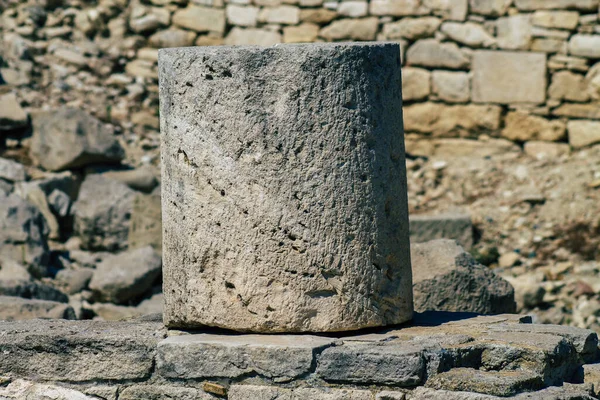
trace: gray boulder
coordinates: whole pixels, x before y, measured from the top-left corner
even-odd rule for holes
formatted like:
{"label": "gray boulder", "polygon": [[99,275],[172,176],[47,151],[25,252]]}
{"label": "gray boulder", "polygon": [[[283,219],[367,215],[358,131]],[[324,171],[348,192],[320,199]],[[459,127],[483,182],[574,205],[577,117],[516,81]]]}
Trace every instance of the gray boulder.
{"label": "gray boulder", "polygon": [[128,237],[129,248],[138,248],[150,245],[160,253],[162,250],[162,226],[161,203],[160,191],[155,191],[149,195],[139,193],[135,196]]}
{"label": "gray boulder", "polygon": [[81,239],[83,248],[95,250],[117,250],[126,247],[132,209],[135,192],[123,183],[98,175],[89,175],[82,184],[78,198],[74,206],[74,231]]}
{"label": "gray boulder", "polygon": [[0,256],[7,257],[27,265],[30,272],[36,276],[48,276],[49,251],[46,239],[49,233],[47,224],[43,216],[37,208],[15,194],[6,196],[0,192]]}
{"label": "gray boulder", "polygon": [[71,295],[79,292],[86,289],[94,273],[94,270],[89,268],[82,268],[78,269],[65,269],[58,272],[56,276],[56,281],[67,294]]}
{"label": "gray boulder", "polygon": [[505,280],[486,267],[477,263],[456,241],[447,239],[441,239],[419,244],[411,244],[411,253],[413,277],[414,303],[416,312],[435,311],[470,312],[484,314],[514,313],[516,309],[513,287]]}
{"label": "gray boulder", "polygon": [[26,113],[19,104],[19,102],[14,93],[0,94],[0,132],[6,130],[12,130],[22,128],[28,125],[28,118]]}
{"label": "gray boulder", "polygon": [[0,296],[0,320],[15,320],[38,319],[76,319],[74,309],[67,304],[53,301],[30,299],[24,299],[19,297],[5,296]]}
{"label": "gray boulder", "polygon": [[7,159],[0,157],[0,178],[10,182],[22,181],[26,179],[27,175],[25,169],[23,165],[12,160]]}
{"label": "gray boulder", "polygon": [[463,248],[470,249],[473,245],[473,227],[471,217],[468,213],[453,212],[449,213],[436,215],[410,215],[410,235],[411,243],[420,243],[442,238],[456,240]]}
{"label": "gray boulder", "polygon": [[150,289],[152,285],[161,272],[162,262],[161,256],[149,246],[143,248],[132,250],[119,254],[110,256],[103,260],[97,267],[89,286],[97,295],[101,300],[121,304],[125,303],[138,297]]}
{"label": "gray boulder", "polygon": [[80,167],[94,163],[118,163],[124,158],[124,150],[114,136],[113,129],[103,123],[82,110],[70,108],[62,108],[57,110],[36,113],[33,117],[33,136],[31,146],[31,155],[44,168],[51,171],[56,171]]}

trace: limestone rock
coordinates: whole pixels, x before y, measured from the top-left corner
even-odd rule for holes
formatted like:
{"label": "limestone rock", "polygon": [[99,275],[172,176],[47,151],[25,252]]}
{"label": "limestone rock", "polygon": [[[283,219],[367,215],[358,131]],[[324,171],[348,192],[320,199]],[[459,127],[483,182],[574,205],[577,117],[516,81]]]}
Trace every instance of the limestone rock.
{"label": "limestone rock", "polygon": [[387,39],[398,39],[403,38],[411,40],[415,40],[430,37],[432,37],[439,27],[441,23],[441,19],[434,17],[423,17],[421,18],[404,18],[398,21],[389,23],[383,25],[383,36]]}
{"label": "limestone rock", "polygon": [[567,53],[567,44],[566,40],[549,38],[534,38],[531,44],[531,51],[535,52],[556,53]]}
{"label": "limestone rock", "polygon": [[440,30],[451,39],[459,43],[472,47],[489,47],[496,43],[496,39],[485,30],[482,25],[470,22],[463,23],[451,22],[447,22],[442,25]]}
{"label": "limestone rock", "polygon": [[54,189],[47,198],[48,204],[52,211],[55,215],[61,218],[67,217],[70,213],[72,203],[71,199],[68,194],[58,189]]}
{"label": "limestone rock", "polygon": [[[163,231],[165,322],[170,327],[214,326],[243,331],[295,332],[340,331],[396,323],[410,319],[412,310],[409,264],[404,152],[401,131],[399,46],[394,44],[321,44],[272,47],[168,49],[160,50],[161,80]],[[368,111],[373,125],[365,123],[354,110]],[[187,65],[185,60],[197,60],[191,68],[173,68],[174,61]],[[348,221],[348,214],[363,216],[367,205],[371,216]],[[180,91],[177,86],[202,80],[202,84]],[[225,96],[211,112],[215,92]],[[338,157],[355,160],[340,170]],[[201,136],[195,128],[180,129],[196,122],[203,127]],[[328,104],[327,114],[314,113],[321,104]],[[184,109],[185,104],[197,104],[198,109]],[[369,155],[382,153],[387,156],[373,158]],[[261,93],[258,99],[246,93]],[[372,175],[379,168],[386,173]],[[303,85],[290,85],[290,79]],[[221,115],[215,122],[214,111]],[[188,195],[194,191],[194,202]]]}
{"label": "limestone rock", "polygon": [[[194,379],[210,377],[227,378],[235,378],[252,372],[265,377],[290,380],[309,372],[313,363],[314,353],[332,345],[333,339],[314,336],[303,336],[291,335],[279,336],[257,335],[238,335],[228,336],[203,334],[175,336],[166,339],[158,345],[157,370],[161,376],[168,378],[185,379]],[[202,364],[198,364],[197,359],[206,360]]]}
{"label": "limestone rock", "polygon": [[442,68],[459,69],[466,68],[469,64],[468,58],[463,54],[455,43],[441,43],[434,39],[424,39],[418,41],[409,48],[407,52],[407,61],[408,65],[412,65],[436,68]]}
{"label": "limestone rock", "polygon": [[16,297],[0,295],[0,320],[12,321],[16,320],[39,319],[75,319],[75,314],[73,309],[68,304],[45,300],[27,299]]}
{"label": "limestone rock", "polygon": [[505,15],[508,9],[512,2],[512,0],[469,0],[470,9],[472,13],[495,17]]}
{"label": "limestone rock", "polygon": [[82,110],[70,108],[62,108],[58,110],[37,113],[33,117],[33,137],[31,147],[31,154],[45,170],[55,171],[84,166],[88,164],[104,162],[109,163],[119,162],[124,156],[124,151],[113,135],[113,130],[107,127],[98,120]]}
{"label": "limestone rock", "polygon": [[160,193],[156,193],[149,195],[137,194],[133,202],[133,207],[132,211],[128,237],[129,248],[134,249],[151,245],[159,254],[162,250],[162,224],[161,201]]}
{"label": "limestone rock", "polygon": [[352,18],[362,17],[366,16],[368,12],[368,3],[365,1],[359,1],[352,0],[348,1],[345,1],[339,4],[337,11],[339,15],[343,16],[354,17]]}
{"label": "limestone rock", "polygon": [[[54,381],[83,382],[117,380],[136,380],[149,377],[153,366],[153,361],[157,343],[166,335],[161,323],[140,322],[136,323],[121,322],[117,323],[97,321],[39,321],[2,322],[1,330],[4,334],[0,336],[0,348],[3,352],[3,356],[0,360],[0,374],[14,378]],[[32,358],[32,349],[35,349],[35,358]]]}
{"label": "limestone rock", "polygon": [[407,67],[402,70],[402,93],[404,101],[421,100],[427,97],[431,91],[431,73],[425,69],[417,68]]}
{"label": "limestone rock", "polygon": [[419,312],[429,310],[463,312],[472,312],[482,314],[514,313],[516,309],[513,288],[508,282],[497,276],[487,267],[480,265],[454,241],[442,239],[419,244],[411,244],[411,254],[413,273],[415,310]]}
{"label": "limestone rock", "polygon": [[497,39],[498,48],[510,50],[528,50],[530,47],[532,35],[532,28],[529,15],[519,15],[521,14],[507,17],[499,18],[496,23]]}
{"label": "limestone rock", "polygon": [[152,79],[157,79],[157,74],[154,62],[149,60],[140,59],[136,59],[126,64],[125,69],[127,74],[133,77],[147,78]]}
{"label": "limestone rock", "polygon": [[531,20],[533,25],[555,29],[563,29],[572,30],[576,28],[579,22],[579,13],[574,11],[549,11],[539,10],[534,13]]}
{"label": "limestone rock", "polygon": [[600,58],[600,35],[576,34],[571,37],[568,44],[569,53],[573,55],[583,57],[596,59]]}
{"label": "limestone rock", "polygon": [[574,148],[581,148],[596,143],[600,142],[600,121],[578,120],[570,120],[567,124],[569,139],[569,144]]}
{"label": "limestone rock", "polygon": [[270,399],[285,400],[304,400],[308,399],[331,400],[372,400],[373,396],[369,390],[346,389],[326,388],[303,388],[289,389],[277,387],[248,385],[243,385],[235,384],[230,388],[228,400],[266,400]]}
{"label": "limestone rock", "polygon": [[44,219],[39,210],[15,194],[5,196],[0,193],[0,256],[7,257],[27,265],[30,271],[37,276],[46,276],[48,272],[49,253],[47,242],[48,228]]}
{"label": "limestone rock", "polygon": [[134,190],[146,193],[152,192],[157,186],[158,182],[154,172],[150,167],[144,166],[139,168],[126,170],[110,170],[102,173],[102,175],[108,178],[122,182]]}
{"label": "limestone rock", "polygon": [[590,97],[587,91],[587,86],[583,75],[577,74],[570,71],[559,71],[552,75],[552,81],[548,91],[548,95],[551,99],[572,101],[579,102],[584,102],[588,101]]}
{"label": "limestone rock", "polygon": [[322,8],[317,9],[301,9],[300,14],[300,21],[318,24],[326,24],[330,22],[337,16],[337,12],[328,9]]}
{"label": "limestone rock", "polygon": [[63,387],[32,382],[19,379],[12,382],[5,387],[0,388],[0,398],[5,399],[11,399],[20,400],[24,399],[39,400],[45,399],[60,400],[93,400],[98,398],[92,397],[75,390]]}
{"label": "limestone rock", "polygon": [[122,390],[119,395],[119,400],[142,400],[140,399],[153,400],[173,399],[182,400],[215,400],[216,397],[197,389],[159,384],[161,385],[138,385],[130,386]]}
{"label": "limestone rock", "polygon": [[226,20],[225,10],[198,6],[192,4],[186,8],[177,10],[172,17],[173,24],[180,27],[198,32],[224,32]]}
{"label": "limestone rock", "polygon": [[11,160],[4,158],[0,157],[0,178],[10,182],[24,181],[27,176],[25,169],[23,165]]}
{"label": "limestone rock", "polygon": [[471,216],[467,213],[457,213],[452,213],[433,215],[412,215],[410,218],[410,233],[411,243],[421,243],[431,241],[437,239],[451,239],[456,241],[466,249],[470,249],[473,245],[473,225],[471,220]]}
{"label": "limestone rock", "polygon": [[544,103],[546,96],[546,56],[542,54],[534,54],[480,50],[474,52],[472,63],[473,76],[472,85],[472,98],[474,102],[510,104],[511,103]]}
{"label": "limestone rock", "polygon": [[258,21],[266,23],[275,24],[296,25],[299,21],[299,14],[300,10],[298,7],[290,5],[281,5],[274,8],[266,7],[262,8],[258,16]]}
{"label": "limestone rock", "polygon": [[543,9],[564,9],[571,8],[586,11],[596,11],[598,7],[599,1],[597,0],[515,0],[515,5],[519,10],[528,11],[533,11]]}
{"label": "limestone rock", "polygon": [[446,102],[453,103],[459,103],[468,102],[471,96],[470,79],[469,74],[464,72],[442,71],[433,71],[432,76],[432,92],[440,99]]}
{"label": "limestone rock", "polygon": [[469,5],[468,4],[468,0],[423,0],[423,5],[428,8],[432,9],[433,13],[440,16],[445,20],[460,21],[464,21],[467,17]]}
{"label": "limestone rock", "polygon": [[157,48],[174,47],[184,47],[193,45],[197,35],[193,32],[175,28],[165,30],[154,33],[148,40],[148,43],[152,46]]}
{"label": "limestone rock", "polygon": [[382,16],[395,16],[393,17],[404,16],[425,15],[430,12],[426,7],[422,5],[420,0],[371,0],[369,11],[371,15]]}
{"label": "limestone rock", "polygon": [[56,276],[56,281],[67,294],[71,295],[80,292],[85,289],[86,289],[91,279],[94,274],[94,270],[89,268],[82,268],[78,269],[65,269],[58,272]]}
{"label": "limestone rock", "polygon": [[226,8],[226,15],[228,23],[232,25],[243,26],[251,27],[256,26],[258,18],[259,12],[259,8],[250,6],[241,6],[234,4],[228,4]]}
{"label": "limestone rock", "polygon": [[249,45],[270,46],[282,42],[282,38],[280,34],[269,30],[249,28],[245,29],[234,27],[229,33],[225,39],[224,43],[227,45]]}
{"label": "limestone rock", "polygon": [[539,116],[531,115],[517,111],[508,113],[505,119],[505,127],[500,134],[509,140],[518,141],[540,140],[545,141],[558,141],[565,138],[566,128],[564,122],[557,120],[548,120]]}
{"label": "limestone rock", "polygon": [[373,17],[369,18],[357,19],[341,19],[333,22],[321,30],[319,35],[324,38],[331,41],[347,39],[354,40],[360,40],[365,41],[374,40],[377,32],[378,24],[378,19]]}
{"label": "limestone rock", "polygon": [[556,116],[575,118],[590,119],[600,119],[600,109],[599,104],[595,103],[582,104],[570,103],[565,103],[560,106],[552,111],[552,114]]}
{"label": "limestone rock", "polygon": [[84,248],[95,250],[113,250],[125,247],[130,224],[130,219],[135,192],[124,184],[115,180],[107,178],[97,174],[91,174],[82,183],[78,199],[74,205],[75,220],[74,225],[74,231],[81,237]]}
{"label": "limestone rock", "polygon": [[501,108],[493,105],[477,105],[473,104],[465,105],[456,105],[450,106],[438,103],[428,102],[410,105],[404,107],[404,127],[406,132],[417,132],[430,134],[434,136],[443,136],[456,135],[463,136],[475,131],[495,131],[500,127]]}
{"label": "limestone rock", "polygon": [[160,256],[149,246],[110,256],[104,259],[97,267],[89,284],[90,289],[97,293],[99,298],[106,301],[122,304],[134,299],[147,291],[153,284],[160,274],[162,264]]}
{"label": "limestone rock", "polygon": [[50,209],[46,195],[39,185],[34,182],[24,182],[15,186],[15,193],[26,201],[37,208],[42,215],[48,228],[48,238],[51,239],[56,240],[60,238],[60,226],[55,216]]}
{"label": "limestone rock", "polygon": [[313,23],[304,23],[297,26],[287,26],[283,28],[283,43],[294,43],[313,42],[317,39],[319,32],[319,26]]}
{"label": "limestone rock", "polygon": [[570,148],[568,144],[564,143],[553,143],[538,141],[529,141],[524,144],[524,149],[525,153],[540,160],[546,159],[551,160],[559,158],[565,155],[570,154]]}
{"label": "limestone rock", "polygon": [[600,99],[600,61],[591,67],[586,75],[586,83],[588,87],[588,92],[591,98],[595,100]]}

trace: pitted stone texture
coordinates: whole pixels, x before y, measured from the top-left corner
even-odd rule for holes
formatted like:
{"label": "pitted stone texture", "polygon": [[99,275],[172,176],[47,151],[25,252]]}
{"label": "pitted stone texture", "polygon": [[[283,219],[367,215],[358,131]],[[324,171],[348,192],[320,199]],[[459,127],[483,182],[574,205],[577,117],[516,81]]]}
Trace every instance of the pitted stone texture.
{"label": "pitted stone texture", "polygon": [[137,379],[150,377],[156,346],[164,336],[164,330],[161,323],[113,323],[97,321],[77,321],[70,322],[53,320],[49,321],[37,320],[33,321],[0,322],[0,376],[48,381],[63,381],[76,382]]}
{"label": "pitted stone texture", "polygon": [[161,400],[166,399],[189,400],[209,400],[218,399],[217,397],[197,389],[164,385],[135,385],[123,389],[119,394],[119,400]]}
{"label": "pitted stone texture", "polygon": [[428,388],[420,387],[416,389],[405,398],[408,400],[499,400],[503,399],[522,400],[594,400],[587,389],[576,387],[579,385],[572,385],[566,384],[561,387],[551,387],[540,391],[527,393],[522,393],[518,395],[509,397],[501,397],[477,393],[443,390],[436,390]]}
{"label": "pitted stone texture", "polygon": [[330,400],[373,400],[374,396],[370,391],[366,390],[341,389],[327,388],[306,388],[288,389],[266,386],[244,385],[234,385],[230,388],[228,399],[231,400],[305,400],[309,399]]}
{"label": "pitted stone texture", "polygon": [[10,399],[21,400],[25,399],[30,400],[43,400],[47,399],[58,400],[93,400],[98,398],[96,397],[88,396],[78,391],[57,386],[36,383],[19,379],[9,384],[8,386],[0,388],[0,399]]}
{"label": "pitted stone texture", "polygon": [[395,44],[320,44],[230,48],[225,47],[166,49],[159,50],[161,104],[164,288],[166,304],[164,318],[167,327],[213,326],[243,331],[273,332],[342,331],[404,322],[412,316],[412,299],[402,121],[399,46]]}
{"label": "pitted stone texture", "polygon": [[451,239],[455,240],[466,249],[470,249],[473,245],[473,226],[470,214],[463,212],[455,212],[451,213],[434,215],[412,215],[410,218],[410,235],[411,243],[421,243],[437,239]]}
{"label": "pitted stone texture", "polygon": [[5,296],[0,296],[0,320],[9,320],[46,319],[76,319],[75,313],[72,307],[66,304],[53,301],[32,299],[26,299],[17,297]]}
{"label": "pitted stone texture", "polygon": [[[333,339],[314,336],[296,336],[292,335],[280,336],[252,335],[218,335],[200,334],[198,335],[173,336],[161,342],[158,347],[157,368],[160,375],[170,378],[188,379],[213,377],[218,378],[234,378],[251,373],[280,380],[290,380],[309,372],[314,362],[314,353],[332,344]],[[197,362],[203,360],[202,364]]]}

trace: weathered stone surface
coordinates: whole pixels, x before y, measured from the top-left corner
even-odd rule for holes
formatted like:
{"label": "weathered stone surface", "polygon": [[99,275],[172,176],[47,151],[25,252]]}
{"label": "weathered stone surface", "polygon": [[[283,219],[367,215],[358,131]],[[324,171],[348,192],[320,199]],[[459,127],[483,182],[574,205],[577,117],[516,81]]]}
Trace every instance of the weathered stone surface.
{"label": "weathered stone surface", "polygon": [[11,160],[0,157],[0,178],[10,182],[14,182],[21,181],[25,180],[27,176],[25,169],[23,165]]}
{"label": "weathered stone surface", "polygon": [[299,14],[300,10],[298,7],[290,5],[282,5],[275,7],[266,7],[261,9],[257,19],[261,22],[273,24],[279,24],[294,25],[299,22]]}
{"label": "weathered stone surface", "polygon": [[148,43],[152,46],[157,48],[174,47],[182,47],[189,46],[193,45],[197,35],[193,32],[175,28],[170,29],[157,32],[148,39]]}
{"label": "weathered stone surface", "polygon": [[451,239],[456,241],[467,250],[473,246],[473,227],[470,215],[466,213],[457,213],[459,212],[436,215],[414,215],[410,216],[410,237],[411,243],[422,243],[437,239]]}
{"label": "weathered stone surface", "polygon": [[112,170],[102,173],[102,175],[108,178],[116,180],[121,182],[133,189],[139,191],[146,193],[150,193],[157,187],[158,183],[157,179],[153,171],[150,167],[140,167],[140,168],[125,170]]}
{"label": "weathered stone surface", "polygon": [[489,16],[500,16],[505,15],[508,9],[512,2],[512,0],[469,0],[470,10],[474,13]]}
{"label": "weathered stone surface", "polygon": [[518,9],[525,11],[530,11],[542,9],[564,9],[571,8],[586,11],[594,11],[598,8],[599,0],[515,0],[515,4]]}
{"label": "weathered stone surface", "polygon": [[486,31],[482,25],[470,22],[464,23],[450,22],[446,22],[441,27],[440,31],[456,42],[472,47],[489,47],[496,43],[496,39]]}
{"label": "weathered stone surface", "polygon": [[567,42],[561,39],[545,38],[534,38],[531,44],[531,51],[537,52],[554,53],[567,53]]}
{"label": "weathered stone surface", "polygon": [[339,4],[337,11],[339,15],[346,16],[355,18],[358,17],[363,17],[367,15],[368,11],[368,3],[365,1],[357,1],[351,0],[349,1],[345,1]]}
{"label": "weathered stone surface", "polygon": [[[560,387],[552,387],[531,393],[524,393],[508,398],[515,400],[591,400],[594,398],[585,389],[571,388],[568,383]],[[407,400],[500,400],[504,398],[495,396],[469,392],[461,392],[445,390],[437,390],[429,388],[419,387],[410,394]]]}
{"label": "weathered stone surface", "polygon": [[526,371],[504,371],[500,372],[492,371],[481,371],[469,368],[457,368],[443,373],[439,374],[428,380],[426,386],[436,389],[456,391],[457,392],[471,392],[480,393],[503,397],[513,396],[520,393],[538,390],[543,388],[544,384],[540,376],[532,372]]}
{"label": "weathered stone surface", "polygon": [[359,343],[333,347],[324,350],[319,357],[316,374],[327,381],[336,382],[365,383],[385,384],[406,387],[416,386],[422,383],[425,375],[426,363],[422,347],[403,343],[361,344]]}
{"label": "weathered stone surface", "polygon": [[94,270],[90,268],[81,268],[79,269],[67,269],[59,271],[56,276],[56,280],[61,287],[62,290],[69,295],[74,294],[86,289],[94,273]]}
{"label": "weathered stone surface", "polygon": [[[309,372],[314,362],[315,353],[331,345],[334,339],[314,336],[300,336],[292,335],[278,336],[256,335],[233,335],[229,336],[221,335],[198,334],[194,335],[172,336],[161,342],[158,347],[157,368],[160,375],[168,378],[189,379],[212,377],[219,378],[235,378],[245,374],[254,373],[267,377],[290,380]],[[200,365],[197,360],[204,360]]]}
{"label": "weathered stone surface", "polygon": [[48,234],[48,228],[44,219],[39,210],[15,194],[5,196],[0,191],[0,255],[17,261],[27,265],[30,272],[37,276],[46,276],[48,272],[49,253],[46,239]]}
{"label": "weathered stone surface", "polygon": [[0,295],[0,320],[12,321],[15,320],[41,319],[75,319],[75,314],[73,309],[67,304],[48,300],[28,299],[17,297]]}
{"label": "weathered stone surface", "polygon": [[431,73],[425,69],[417,68],[407,67],[402,70],[402,95],[404,101],[419,100],[426,98],[431,93]]}
{"label": "weathered stone surface", "polygon": [[429,10],[421,4],[421,0],[371,0],[369,11],[371,15],[403,16],[419,15],[428,14]]}
{"label": "weathered stone surface", "polygon": [[265,386],[243,385],[232,385],[228,398],[230,400],[302,400],[310,399],[329,400],[373,400],[373,396],[371,392],[367,390],[346,389],[324,388],[303,388],[289,389]]}
{"label": "weathered stone surface", "polygon": [[434,17],[423,17],[421,18],[404,18],[398,21],[386,24],[383,27],[383,34],[386,39],[398,39],[403,38],[411,40],[415,40],[430,37],[432,37],[439,27],[441,23],[441,19]]}
{"label": "weathered stone surface", "polygon": [[311,42],[315,41],[318,36],[319,32],[319,26],[313,23],[304,23],[297,26],[288,26],[283,29],[283,43],[300,43]]}
{"label": "weathered stone surface", "polygon": [[600,35],[576,34],[571,37],[568,44],[569,53],[573,55],[582,57],[600,59]]}
{"label": "weathered stone surface", "polygon": [[161,400],[166,399],[189,400],[213,400],[218,398],[198,389],[164,385],[160,385],[138,385],[130,386],[122,390],[119,395],[119,400]]}
{"label": "weathered stone surface", "polygon": [[258,18],[259,8],[250,6],[241,6],[234,4],[228,4],[226,8],[226,14],[227,20],[230,24],[234,25],[243,26],[256,26]]}
{"label": "weathered stone surface", "polygon": [[440,99],[446,102],[457,103],[468,102],[470,99],[470,79],[469,74],[464,72],[444,71],[433,71],[432,76],[432,92]]}
{"label": "weathered stone surface", "polygon": [[532,35],[532,28],[529,15],[516,15],[512,16],[500,18],[496,22],[497,42],[498,46],[502,49],[511,50],[526,50],[530,47]]}
{"label": "weathered stone surface", "polygon": [[54,189],[47,197],[47,201],[48,205],[54,214],[58,217],[63,218],[67,217],[70,213],[72,202],[70,196],[64,192],[58,189]]}
{"label": "weathered stone surface", "polygon": [[130,224],[130,218],[136,193],[121,182],[96,174],[91,174],[82,183],[78,199],[74,205],[75,220],[73,229],[81,237],[84,248],[102,250],[102,249],[113,250],[125,247]]}
{"label": "weathered stone surface", "polygon": [[11,130],[26,127],[28,123],[28,117],[27,115],[20,105],[14,93],[0,94],[0,131]]}
{"label": "weathered stone surface", "polygon": [[404,107],[404,127],[406,132],[417,132],[429,134],[436,136],[465,136],[477,132],[483,132],[494,131],[499,128],[502,109],[498,106],[492,105],[477,105],[473,104],[465,105],[456,105],[450,106],[438,103],[426,102],[411,105]]}
{"label": "weathered stone surface", "polygon": [[572,120],[567,123],[567,125],[569,136],[569,144],[574,148],[579,148],[600,142],[600,121]]}
{"label": "weathered stone surface", "polygon": [[469,60],[461,51],[455,43],[441,43],[434,39],[424,39],[418,41],[409,48],[407,52],[407,64],[410,65],[422,66],[434,68],[442,68],[459,69],[466,68],[469,64]]}
{"label": "weathered stone surface", "polygon": [[374,40],[377,32],[378,24],[378,19],[373,17],[369,18],[357,19],[341,19],[335,21],[320,31],[320,36],[330,41],[347,39],[367,41]]}
{"label": "weathered stone surface", "polygon": [[555,29],[564,29],[571,30],[577,27],[579,20],[579,13],[574,11],[549,11],[539,10],[534,13],[531,20],[532,24],[538,26]]}
{"label": "weathered stone surface", "polygon": [[552,82],[548,90],[548,95],[551,99],[572,101],[579,102],[584,102],[588,101],[590,97],[587,91],[587,84],[583,75],[577,74],[570,71],[560,71],[552,75]]}
{"label": "weathered stone surface", "polygon": [[56,240],[60,238],[60,227],[55,215],[52,212],[48,203],[47,197],[43,190],[34,182],[24,182],[15,186],[15,193],[22,198],[38,209],[43,216],[48,228],[48,238]]}
{"label": "weathered stone surface", "polygon": [[119,162],[124,156],[124,151],[114,136],[112,129],[105,126],[98,120],[82,110],[71,108],[62,108],[57,110],[40,112],[33,115],[33,137],[31,145],[31,154],[46,170],[55,171],[80,167],[93,163],[111,163]]}
{"label": "weathered stone surface", "polygon": [[387,391],[378,392],[375,399],[378,400],[405,400],[406,398],[406,394],[402,392]]}
{"label": "weathered stone surface", "polygon": [[562,156],[570,154],[570,148],[568,144],[564,143],[552,143],[540,141],[529,141],[524,144],[524,149],[525,153],[540,160],[547,159],[556,159]]}
{"label": "weathered stone surface", "polygon": [[580,104],[566,103],[553,110],[551,114],[558,116],[575,118],[592,119],[600,119],[600,104],[593,103],[589,104]]}
{"label": "weathered stone surface", "polygon": [[251,28],[244,29],[235,27],[229,33],[225,39],[225,45],[249,45],[270,46],[282,42],[282,38],[279,33],[267,30]]}
{"label": "weathered stone surface", "polygon": [[5,387],[0,387],[0,398],[5,399],[10,399],[21,400],[25,399],[32,400],[43,400],[47,399],[58,400],[93,400],[98,398],[94,397],[88,396],[78,391],[58,386],[36,383],[19,379],[12,382]]}
{"label": "weathered stone surface", "polygon": [[[330,44],[231,49],[227,48],[160,50],[161,83],[164,293],[166,325],[173,327],[207,325],[245,331],[339,331],[397,323],[410,319],[412,311],[404,153],[401,134],[399,47],[393,44]],[[172,65],[187,60],[199,60],[192,69]],[[217,92],[224,96],[213,113],[211,100]],[[329,111],[325,115],[314,111],[325,102]],[[199,105],[196,112],[182,107],[189,102]],[[362,119],[357,109],[367,112],[372,123]],[[346,160],[345,168],[339,168],[338,156]],[[297,100],[287,102],[292,89]],[[348,222],[348,212],[359,217]],[[291,80],[304,83],[300,86],[290,85]],[[202,135],[192,126],[202,126]],[[186,85],[185,91],[179,91],[178,85]],[[195,192],[194,201],[187,194]],[[203,85],[193,84],[202,78]],[[371,158],[380,153],[386,157]],[[379,60],[375,68],[372,59]]]}
{"label": "weathered stone surface", "polygon": [[[22,271],[15,271],[14,265],[6,271],[4,271],[7,266],[10,266],[10,260],[2,260],[2,267],[0,279],[0,295],[18,297],[26,299],[44,300],[64,303],[68,302],[68,297],[59,290],[37,281],[33,281],[23,276]],[[13,275],[9,276],[7,272]]]}
{"label": "weathered stone surface", "polygon": [[210,31],[217,32],[225,32],[225,20],[226,22],[225,10],[198,6],[191,4],[187,8],[177,10],[173,15],[172,20],[175,25],[180,27],[198,32],[206,32]]}
{"label": "weathered stone surface", "polygon": [[7,377],[54,381],[79,382],[138,379],[149,377],[152,368],[156,345],[165,335],[162,324],[146,322],[132,323],[123,322],[115,323],[96,321],[39,321],[0,322],[0,350],[4,356],[0,360],[0,374]]}
{"label": "weathered stone surface", "polygon": [[565,138],[566,128],[564,122],[557,120],[548,120],[542,117],[532,115],[522,112],[517,111],[508,113],[505,119],[505,126],[501,133],[502,136],[513,141],[527,141],[531,140],[554,141],[558,141]]}
{"label": "weathered stone surface", "polygon": [[162,250],[162,223],[161,202],[160,191],[149,195],[137,194],[134,200],[128,237],[129,248],[134,249],[148,246],[152,246],[159,254]]}
{"label": "weathered stone surface", "polygon": [[546,95],[546,56],[542,54],[531,54],[512,52],[488,51],[481,50],[474,52],[472,63],[473,76],[472,85],[472,98],[474,102],[510,104],[523,102],[532,103],[541,103],[545,101]]}
{"label": "weathered stone surface", "polygon": [[133,299],[144,293],[149,289],[160,274],[162,264],[160,256],[152,247],[147,246],[142,248],[131,250],[105,258],[97,267],[91,280],[89,286],[102,300],[121,304]]}
{"label": "weathered stone surface", "polygon": [[508,282],[496,275],[487,267],[480,265],[453,240],[441,239],[419,244],[411,244],[411,256],[413,272],[413,282],[415,310],[419,312],[430,310],[460,312],[472,312],[482,314],[495,314],[515,312],[514,290]]}

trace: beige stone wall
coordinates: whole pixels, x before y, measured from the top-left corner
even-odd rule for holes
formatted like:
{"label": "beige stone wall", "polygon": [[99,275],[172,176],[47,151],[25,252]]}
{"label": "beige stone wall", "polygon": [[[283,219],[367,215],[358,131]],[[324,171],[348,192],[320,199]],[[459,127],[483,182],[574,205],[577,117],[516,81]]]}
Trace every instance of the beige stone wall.
{"label": "beige stone wall", "polygon": [[[23,86],[41,86],[47,103],[28,95],[24,105],[32,108],[77,101],[100,118],[156,130],[157,75],[156,49],[162,47],[201,45],[268,45],[299,42],[388,40],[400,42],[402,47],[405,127],[410,143],[419,138],[480,138],[483,134],[518,142],[531,141],[568,142],[574,149],[600,142],[600,48],[599,0],[373,0],[369,1],[287,0],[151,0],[144,1],[106,0],[95,2],[48,0],[41,6],[47,14],[42,23],[30,3],[1,1],[2,17],[4,80]],[[72,90],[82,90],[81,98],[57,89],[57,76]],[[96,92],[77,87],[80,80],[97,88]],[[30,58],[18,56],[25,46],[31,54]],[[64,78],[65,70],[75,76]]]}

